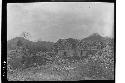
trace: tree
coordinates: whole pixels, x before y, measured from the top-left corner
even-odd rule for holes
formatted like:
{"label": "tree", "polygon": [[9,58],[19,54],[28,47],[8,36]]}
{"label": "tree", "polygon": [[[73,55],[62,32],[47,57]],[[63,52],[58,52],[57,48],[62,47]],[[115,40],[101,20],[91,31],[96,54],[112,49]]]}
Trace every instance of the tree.
{"label": "tree", "polygon": [[31,38],[31,34],[27,32],[22,32],[21,35],[23,37],[26,39],[27,39]]}
{"label": "tree", "polygon": [[17,41],[17,46],[19,47],[23,45],[23,42],[20,40]]}

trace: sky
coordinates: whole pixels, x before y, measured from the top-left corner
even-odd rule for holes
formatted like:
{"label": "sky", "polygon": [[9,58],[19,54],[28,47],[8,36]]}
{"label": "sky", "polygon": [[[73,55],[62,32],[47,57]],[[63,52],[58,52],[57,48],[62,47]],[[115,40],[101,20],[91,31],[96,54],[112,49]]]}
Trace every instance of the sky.
{"label": "sky", "polygon": [[7,6],[7,40],[8,40],[21,35],[22,32],[28,32],[31,36],[30,35],[30,40],[34,41],[39,40],[56,42],[58,39],[73,38],[78,39],[82,39],[94,33],[98,33],[103,36],[113,37],[114,23],[114,3],[109,3],[91,2],[41,2],[37,3],[8,3]]}

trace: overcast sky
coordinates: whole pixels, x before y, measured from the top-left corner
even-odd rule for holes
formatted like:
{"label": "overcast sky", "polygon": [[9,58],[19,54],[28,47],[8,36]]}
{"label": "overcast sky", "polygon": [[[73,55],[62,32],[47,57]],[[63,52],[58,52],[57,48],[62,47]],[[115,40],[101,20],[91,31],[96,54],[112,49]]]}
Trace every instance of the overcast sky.
{"label": "overcast sky", "polygon": [[46,41],[56,41],[61,38],[71,38],[82,39],[93,33],[98,33],[103,36],[106,36],[113,37],[114,17],[114,4],[112,3],[102,3],[84,2],[44,2],[40,3],[11,3],[7,4],[7,39],[10,39],[14,37],[18,36],[23,32],[27,32],[31,34],[31,40],[36,40],[40,39]]}

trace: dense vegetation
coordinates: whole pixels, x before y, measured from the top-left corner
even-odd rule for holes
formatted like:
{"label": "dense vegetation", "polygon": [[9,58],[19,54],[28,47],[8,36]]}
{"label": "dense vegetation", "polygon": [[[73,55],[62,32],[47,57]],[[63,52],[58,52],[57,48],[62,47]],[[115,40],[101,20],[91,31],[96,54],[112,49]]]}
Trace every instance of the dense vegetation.
{"label": "dense vegetation", "polygon": [[[73,77],[70,77],[73,75],[71,75],[65,80],[71,79],[75,79],[73,78],[75,77],[76,80],[85,80],[84,76],[85,77],[93,79],[98,79],[98,80],[102,79],[113,80],[114,78],[114,38],[102,37],[98,34],[96,33],[94,34],[81,40],[73,39],[74,38],[63,39],[59,39],[56,43],[43,41],[33,42],[26,39],[22,37],[17,37],[7,42],[7,52],[8,72],[11,73],[12,73],[16,71],[20,71],[20,72],[24,71],[29,68],[37,68],[43,66],[49,65],[53,65],[55,66],[51,67],[53,71],[55,67],[56,71],[60,70],[60,74],[64,69],[66,71],[61,74],[62,76],[63,74],[66,78],[67,76],[64,75],[65,72],[71,72],[68,74],[71,74],[76,75]],[[72,66],[75,68],[70,70],[70,67],[67,66]]]}

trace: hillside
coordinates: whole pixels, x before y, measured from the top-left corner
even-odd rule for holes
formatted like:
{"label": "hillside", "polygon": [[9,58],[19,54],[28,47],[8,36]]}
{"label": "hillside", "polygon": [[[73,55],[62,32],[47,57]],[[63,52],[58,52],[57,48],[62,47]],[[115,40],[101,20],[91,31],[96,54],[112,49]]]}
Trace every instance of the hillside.
{"label": "hillside", "polygon": [[[36,42],[30,41],[22,37],[17,37],[8,41],[7,42],[7,50],[14,50],[19,47],[21,47],[19,46],[23,47],[30,50],[29,51],[29,52],[34,53],[41,51],[49,51],[53,48],[51,47],[55,44],[52,42],[40,41]],[[20,46],[17,45],[21,44],[20,45]]]}
{"label": "hillside", "polygon": [[[49,72],[54,73],[51,75],[56,77],[55,74],[58,73],[59,77],[62,79],[70,80],[73,78],[77,80],[80,79],[86,79],[84,78],[93,79],[115,79],[113,78],[114,74],[114,40],[113,38],[103,37],[96,33],[93,34],[81,40],[71,38],[65,39],[59,39],[56,43],[43,41],[33,42],[21,37],[17,37],[13,39],[8,41],[7,44],[9,53],[7,54],[10,56],[14,56],[9,58],[8,61],[8,68],[11,68],[7,71],[11,71],[9,70],[12,69],[12,71],[19,70],[20,72],[18,73],[25,72],[28,70],[31,72],[36,72],[34,75],[38,75],[39,79],[41,79],[38,74],[43,73],[43,71],[45,71],[44,73],[48,75],[49,75]],[[38,79],[37,76],[35,78],[35,80]],[[31,70],[35,68],[37,69],[35,70]],[[42,70],[41,68],[46,68]],[[70,76],[66,77],[68,73],[68,75]],[[47,69],[46,66],[49,66]],[[39,71],[41,72],[38,73],[38,70]],[[43,78],[45,77],[43,76],[42,76]]]}

